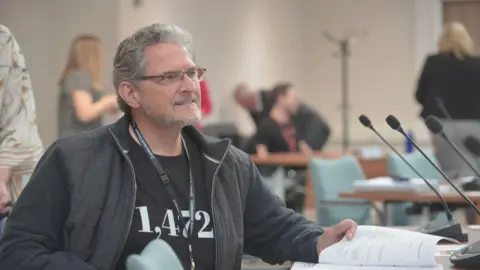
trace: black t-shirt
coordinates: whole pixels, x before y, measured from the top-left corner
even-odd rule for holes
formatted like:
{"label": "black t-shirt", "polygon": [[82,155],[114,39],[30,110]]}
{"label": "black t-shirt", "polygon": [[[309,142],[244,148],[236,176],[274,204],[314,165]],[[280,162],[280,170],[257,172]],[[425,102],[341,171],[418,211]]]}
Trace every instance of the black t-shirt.
{"label": "black t-shirt", "polygon": [[[160,238],[166,241],[174,250],[185,269],[190,269],[190,263],[188,247],[186,236],[188,231],[184,230],[183,223],[179,221],[171,198],[160,178],[154,166],[141,146],[130,137],[130,153],[137,179],[137,191],[134,214],[132,224],[124,250],[118,263],[116,270],[124,270],[127,257],[131,254],[139,254],[150,241]],[[215,244],[213,222],[213,218],[211,214],[210,193],[207,189],[204,174],[201,151],[191,138],[184,136],[191,162],[193,179],[195,188],[195,212],[194,232],[192,239],[193,256],[198,270],[211,270],[215,268]],[[170,182],[175,192],[185,223],[189,221],[189,178],[188,159],[184,148],[180,156],[169,157],[163,156],[156,156],[162,166],[169,176]]]}

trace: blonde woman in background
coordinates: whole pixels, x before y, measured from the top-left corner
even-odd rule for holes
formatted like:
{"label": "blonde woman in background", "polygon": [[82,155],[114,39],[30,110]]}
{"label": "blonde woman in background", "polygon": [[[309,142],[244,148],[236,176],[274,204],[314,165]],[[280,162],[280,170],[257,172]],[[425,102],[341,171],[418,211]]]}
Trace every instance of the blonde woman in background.
{"label": "blonde woman in background", "polygon": [[82,131],[91,130],[101,126],[102,122],[102,116],[108,113],[112,113],[117,112],[118,107],[116,94],[104,95],[101,80],[102,59],[101,41],[98,37],[91,35],[83,35],[76,38],[72,43],[67,63],[59,82],[60,89],[59,106],[59,126],[58,124],[59,137],[65,137]]}
{"label": "blonde woman in background", "polygon": [[15,200],[18,196],[22,188],[28,180],[43,152],[43,146],[37,129],[36,118],[36,111],[33,93],[29,74],[26,68],[25,60],[20,48],[14,36],[7,27],[0,25],[0,214],[4,214],[9,211],[7,203]]}
{"label": "blonde woman in background", "polygon": [[438,52],[427,57],[421,74],[418,82],[418,86],[416,92],[416,99],[422,107],[421,117],[425,118],[430,115],[434,115],[440,118],[445,118],[446,116],[438,102],[444,103],[446,108],[454,119],[480,119],[480,91],[478,91],[480,85],[479,66],[479,58],[472,56],[474,48],[474,44],[469,34],[464,26],[461,23],[455,22],[450,24],[446,25],[438,41]]}
{"label": "blonde woman in background", "polygon": [[[443,122],[443,130],[450,139],[467,154],[468,150],[464,146],[464,141],[467,136],[480,136],[480,58],[473,55],[474,49],[474,43],[466,28],[460,22],[454,22],[446,25],[438,40],[438,52],[427,57],[419,79],[416,94],[416,99],[422,108],[421,115],[424,119],[431,115],[438,117]],[[442,137],[432,134],[432,141],[438,163],[448,176],[454,179],[476,175],[458,156]],[[473,164],[478,164],[470,155]],[[438,205],[439,210],[443,209],[441,205]]]}

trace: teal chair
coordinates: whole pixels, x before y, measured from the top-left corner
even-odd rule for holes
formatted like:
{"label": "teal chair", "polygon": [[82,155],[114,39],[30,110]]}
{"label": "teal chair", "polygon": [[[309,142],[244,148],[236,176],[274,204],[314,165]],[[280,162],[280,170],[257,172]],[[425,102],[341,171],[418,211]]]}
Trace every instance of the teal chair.
{"label": "teal chair", "polygon": [[[401,155],[423,176],[428,179],[443,179],[440,173],[436,171],[434,167],[418,152],[414,152]],[[408,178],[418,178],[418,176],[397,154],[390,152],[388,155],[388,171],[390,176],[394,176]],[[437,160],[433,152],[428,150],[423,152],[438,166]]]}
{"label": "teal chair", "polygon": [[[418,152],[411,153],[401,154],[418,172],[428,180],[431,179],[444,179],[427,160]],[[418,175],[395,153],[389,153],[387,161],[389,175],[393,177],[410,178],[418,178]],[[412,206],[412,203],[394,203],[389,206],[391,210],[393,226],[406,226],[411,225],[411,218],[406,214],[406,209]],[[439,165],[433,152],[428,150],[424,153],[437,165]]]}
{"label": "teal chair", "polygon": [[365,175],[360,165],[355,157],[351,156],[346,156],[338,159],[328,160],[313,158],[309,161],[309,167],[313,184],[317,213],[317,223],[323,226],[331,226],[339,222],[344,219],[349,218],[355,221],[359,224],[370,224],[370,211],[372,208],[378,212],[381,218],[383,217],[378,209],[375,208],[369,201],[361,200],[339,198],[339,193],[354,191],[354,180],[365,180]]}

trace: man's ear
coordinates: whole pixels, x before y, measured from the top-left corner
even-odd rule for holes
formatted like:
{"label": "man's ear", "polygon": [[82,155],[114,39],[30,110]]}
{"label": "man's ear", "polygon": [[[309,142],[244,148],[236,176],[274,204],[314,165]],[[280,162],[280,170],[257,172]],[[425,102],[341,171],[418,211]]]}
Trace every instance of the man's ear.
{"label": "man's ear", "polygon": [[124,101],[127,104],[132,108],[138,108],[140,104],[139,105],[139,100],[138,89],[132,83],[128,82],[121,82],[118,88],[118,92],[120,96]]}

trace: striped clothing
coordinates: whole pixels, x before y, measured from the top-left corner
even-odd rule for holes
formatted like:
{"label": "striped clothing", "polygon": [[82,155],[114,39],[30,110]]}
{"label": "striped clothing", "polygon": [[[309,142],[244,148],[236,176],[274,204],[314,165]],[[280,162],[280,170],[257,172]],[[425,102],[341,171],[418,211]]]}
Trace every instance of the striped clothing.
{"label": "striped clothing", "polygon": [[0,25],[0,167],[5,167],[10,168],[11,177],[8,182],[8,186],[14,198],[18,196],[25,181],[33,171],[39,159],[43,152],[43,146],[37,128],[35,103],[29,74],[26,68],[24,57],[18,44],[15,38],[7,27]]}

